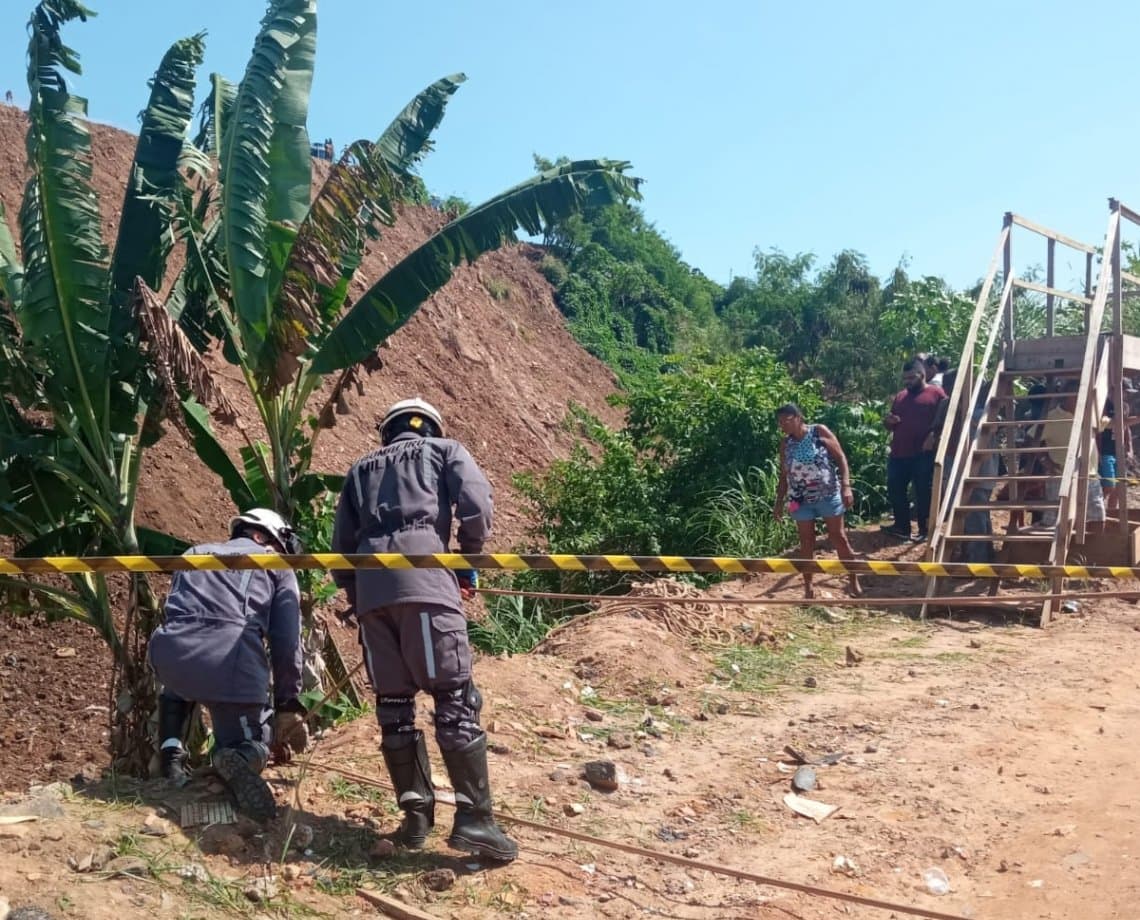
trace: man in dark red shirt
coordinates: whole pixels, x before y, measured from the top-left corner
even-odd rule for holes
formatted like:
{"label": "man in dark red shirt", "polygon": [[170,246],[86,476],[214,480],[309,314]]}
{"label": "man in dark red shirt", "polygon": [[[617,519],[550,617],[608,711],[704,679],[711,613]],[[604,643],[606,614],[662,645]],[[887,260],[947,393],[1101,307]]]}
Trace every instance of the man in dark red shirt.
{"label": "man in dark red shirt", "polygon": [[912,360],[903,365],[903,389],[895,396],[890,409],[883,419],[885,426],[892,434],[887,470],[887,490],[894,518],[892,526],[883,528],[886,533],[906,539],[911,539],[911,520],[908,490],[913,481],[919,540],[925,540],[930,509],[935,444],[932,431],[939,403],[948,397],[941,387],[926,383],[922,361]]}

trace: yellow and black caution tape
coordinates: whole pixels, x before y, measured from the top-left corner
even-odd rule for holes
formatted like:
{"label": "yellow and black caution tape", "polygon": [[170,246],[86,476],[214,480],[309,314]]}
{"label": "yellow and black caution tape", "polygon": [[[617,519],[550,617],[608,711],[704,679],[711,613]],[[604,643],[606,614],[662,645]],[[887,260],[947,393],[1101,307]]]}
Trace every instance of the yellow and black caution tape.
{"label": "yellow and black caution tape", "polygon": [[124,555],[93,557],[0,557],[0,575],[100,573],[149,573],[211,570],[277,569],[336,570],[442,568],[518,571],[547,570],[570,572],[773,574],[817,573],[822,574],[864,574],[884,576],[908,575],[983,578],[1015,578],[1140,579],[1140,567],[1112,566],[992,564],[870,560],[710,557],[488,553],[484,554],[439,553],[435,554],[345,554],[323,553],[284,555],[268,553],[243,555],[203,555],[158,556]]}

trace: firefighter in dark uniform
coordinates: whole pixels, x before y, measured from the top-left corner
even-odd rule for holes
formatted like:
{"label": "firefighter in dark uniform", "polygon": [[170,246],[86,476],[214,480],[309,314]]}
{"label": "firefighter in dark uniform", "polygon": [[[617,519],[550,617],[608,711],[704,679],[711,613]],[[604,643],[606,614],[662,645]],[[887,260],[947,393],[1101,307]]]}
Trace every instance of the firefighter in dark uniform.
{"label": "firefighter in dark uniform", "polygon": [[[246,814],[263,821],[276,815],[276,801],[262,774],[272,749],[287,760],[290,750],[303,751],[307,740],[301,694],[303,658],[299,590],[295,573],[290,569],[248,570],[189,571],[176,573],[164,609],[164,623],[150,637],[147,656],[163,688],[158,704],[162,775],[179,786],[188,780],[182,737],[195,701],[207,707],[214,736],[213,764]],[[247,555],[300,552],[300,543],[286,521],[271,509],[257,508],[231,519],[229,541],[197,545],[187,555]]]}
{"label": "firefighter in dark uniform", "polygon": [[[435,703],[434,732],[455,792],[456,815],[448,842],[451,847],[504,862],[516,858],[517,846],[494,822],[488,777],[486,736],[478,721],[483,698],[473,682],[462,595],[473,593],[477,573],[435,569],[366,569],[332,573],[358,619],[367,672],[376,693],[382,752],[404,817],[394,839],[408,848],[422,848],[434,823],[434,795],[424,735],[416,726],[415,697],[418,690],[430,693]],[[338,504],[332,543],[333,552],[425,554],[447,552],[455,522],[460,553],[480,553],[493,524],[491,488],[483,472],[460,442],[446,438],[440,412],[417,397],[394,403],[378,425],[382,446],[358,460],[348,472]]]}

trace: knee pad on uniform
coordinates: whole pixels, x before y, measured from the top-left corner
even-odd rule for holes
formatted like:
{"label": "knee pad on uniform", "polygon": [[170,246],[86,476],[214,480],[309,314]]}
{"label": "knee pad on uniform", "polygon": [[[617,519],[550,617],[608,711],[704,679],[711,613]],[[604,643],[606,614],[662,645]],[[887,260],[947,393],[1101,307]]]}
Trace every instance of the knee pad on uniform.
{"label": "knee pad on uniform", "polygon": [[465,683],[457,687],[444,690],[436,690],[432,693],[436,706],[434,717],[437,739],[442,750],[456,750],[466,746],[483,735],[479,722],[480,713],[483,703],[482,695],[472,680],[468,679]]}
{"label": "knee pad on uniform", "polygon": [[[416,720],[414,696],[378,696],[376,713],[383,740],[405,736],[411,739],[414,735]],[[394,740],[391,746],[396,746]]]}

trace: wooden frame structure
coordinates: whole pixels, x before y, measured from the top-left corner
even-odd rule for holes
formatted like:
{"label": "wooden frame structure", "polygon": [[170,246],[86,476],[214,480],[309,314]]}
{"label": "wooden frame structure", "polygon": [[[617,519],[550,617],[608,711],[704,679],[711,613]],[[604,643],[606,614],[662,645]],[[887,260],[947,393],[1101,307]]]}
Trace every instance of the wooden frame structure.
{"label": "wooden frame structure", "polygon": [[[1129,517],[1127,489],[1121,490],[1119,513],[1103,534],[1091,534],[1087,517],[1089,482],[1097,482],[1096,447],[1105,400],[1114,403],[1113,430],[1121,459],[1125,442],[1124,375],[1140,371],[1140,337],[1124,333],[1124,301],[1129,295],[1140,294],[1140,277],[1122,270],[1122,222],[1140,225],[1140,214],[1110,198],[1108,223],[1095,286],[1093,277],[1097,248],[1007,212],[990,266],[980,291],[960,360],[935,461],[927,559],[947,562],[959,546],[994,546],[1007,561],[1046,564],[1073,562],[1134,565],[1140,560],[1140,530]],[[1046,473],[1035,472],[1025,461],[1045,453],[1032,432],[1040,432],[1050,406],[1067,398],[1076,398],[1064,464],[1048,463]],[[1013,268],[1013,241],[1016,228],[1046,241],[1045,283],[1017,277]],[[1005,509],[1042,516],[1049,524],[995,533],[968,527],[967,518]],[[1068,288],[1057,285],[1057,247],[1073,253],[1083,264],[1083,282]],[[1019,312],[1019,291],[1044,296],[1044,327],[1035,329]],[[1025,393],[1027,382],[1044,383],[1045,393],[1031,396]],[[1042,606],[1042,626],[1056,611],[1056,599]],[[996,504],[992,496],[998,484],[1004,485],[1008,501]],[[937,577],[928,580],[927,598],[939,594]],[[1047,498],[1027,498],[1035,486],[1044,487]],[[1017,407],[1029,406],[1033,418],[1018,417]],[[1062,313],[1061,304],[1080,305],[1081,310]],[[1060,579],[1050,585],[1054,598],[1062,589]],[[1123,461],[1117,475],[1127,476]],[[993,296],[1000,275],[1000,295]],[[1007,469],[998,473],[999,460]]]}

